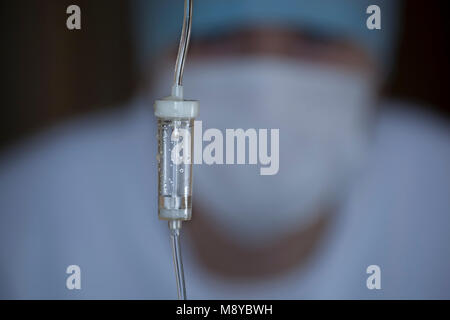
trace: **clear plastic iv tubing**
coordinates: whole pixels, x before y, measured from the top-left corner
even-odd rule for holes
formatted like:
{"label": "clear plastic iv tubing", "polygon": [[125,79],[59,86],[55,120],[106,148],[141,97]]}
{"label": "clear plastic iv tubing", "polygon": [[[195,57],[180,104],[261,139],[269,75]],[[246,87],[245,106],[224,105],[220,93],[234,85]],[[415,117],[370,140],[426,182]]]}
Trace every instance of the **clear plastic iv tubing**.
{"label": "clear plastic iv tubing", "polygon": [[184,17],[182,31],[178,53],[175,68],[174,82],[174,86],[182,86],[182,81],[185,61],[189,45],[190,35],[191,33],[192,15],[193,0],[185,0]]}
{"label": "clear plastic iv tubing", "polygon": [[[173,95],[180,97],[182,97],[182,90],[177,88],[182,88],[182,81],[185,61],[188,49],[190,37],[192,20],[192,14],[193,0],[185,0],[184,17],[182,31],[175,69],[173,91]],[[182,260],[180,244],[180,232],[182,221],[180,220],[169,220],[169,226],[172,245],[173,259],[176,277],[178,299],[182,300],[186,300],[186,289],[184,277],[184,270]]]}
{"label": "clear plastic iv tubing", "polygon": [[178,298],[178,299],[182,300],[186,300],[186,289],[185,285],[183,265],[182,261],[180,243],[180,236],[181,220],[173,220],[169,222],[169,226],[171,238],[174,265],[175,269]]}

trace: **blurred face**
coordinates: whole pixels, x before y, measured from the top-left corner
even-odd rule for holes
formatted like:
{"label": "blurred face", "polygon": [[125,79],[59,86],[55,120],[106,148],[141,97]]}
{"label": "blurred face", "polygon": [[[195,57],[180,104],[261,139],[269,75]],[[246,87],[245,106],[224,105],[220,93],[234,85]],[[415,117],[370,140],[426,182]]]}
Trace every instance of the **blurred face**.
{"label": "blurred face", "polygon": [[194,60],[225,58],[232,56],[254,56],[269,55],[281,58],[289,58],[330,66],[339,67],[343,69],[351,69],[369,73],[373,71],[373,64],[362,48],[344,40],[327,37],[322,35],[305,33],[286,30],[282,28],[256,28],[254,29],[241,31],[228,35],[219,36],[211,39],[193,40],[189,50],[189,63]]}
{"label": "blurred face", "polygon": [[[272,176],[260,176],[256,167],[248,165],[202,165],[195,168],[194,192],[196,215],[199,208],[201,216],[220,229],[223,233],[248,246],[261,246],[295,230],[308,227],[328,208],[334,206],[348,186],[349,181],[358,168],[363,158],[367,128],[367,121],[375,89],[372,63],[360,48],[343,40],[274,28],[246,30],[212,39],[194,40],[189,51],[184,77],[185,97],[200,100],[201,108],[199,120],[203,121],[203,129],[216,128],[225,133],[225,129],[279,129],[279,172]],[[163,95],[171,80],[175,52],[166,62],[160,62],[161,72],[156,73],[156,93]]]}

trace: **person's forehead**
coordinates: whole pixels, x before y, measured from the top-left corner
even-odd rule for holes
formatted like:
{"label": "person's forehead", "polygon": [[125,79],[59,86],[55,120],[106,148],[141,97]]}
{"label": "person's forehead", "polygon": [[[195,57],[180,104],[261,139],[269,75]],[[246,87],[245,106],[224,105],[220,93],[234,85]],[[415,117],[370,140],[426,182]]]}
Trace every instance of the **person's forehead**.
{"label": "person's forehead", "polygon": [[[216,33],[212,33],[208,35],[195,35],[191,37],[191,42],[195,44],[204,44],[225,45],[231,43],[237,43],[250,46],[254,43],[265,43],[282,44],[289,43],[293,44],[298,43],[325,44],[330,44],[342,42],[348,42],[352,43],[351,38],[350,41],[342,35],[333,35],[322,33],[306,28],[293,28],[277,24],[259,24],[257,23],[251,26],[244,26],[224,32]],[[356,47],[360,44],[352,42]]]}
{"label": "person's forehead", "polygon": [[[233,32],[204,38],[200,37],[193,39],[190,48],[189,59],[201,59],[220,58],[253,55],[273,56],[281,58],[288,58],[327,65],[365,70],[374,68],[375,62],[367,53],[365,49],[357,43],[353,43],[344,38],[336,37],[330,37],[321,35],[313,34],[296,29],[292,29],[275,26],[270,27],[264,26],[255,26],[251,28],[245,28],[239,29]],[[172,51],[173,60],[177,51],[175,46]]]}

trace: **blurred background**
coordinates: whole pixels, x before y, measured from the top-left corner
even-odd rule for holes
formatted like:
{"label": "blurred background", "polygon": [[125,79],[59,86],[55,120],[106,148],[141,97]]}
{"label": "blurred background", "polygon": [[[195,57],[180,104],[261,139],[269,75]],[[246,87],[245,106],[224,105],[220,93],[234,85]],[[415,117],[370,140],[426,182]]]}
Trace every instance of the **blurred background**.
{"label": "blurred background", "polygon": [[[132,1],[112,0],[44,0],[1,1],[2,47],[2,68],[4,79],[2,92],[3,104],[0,117],[0,152],[17,142],[46,128],[76,116],[103,109],[118,108],[131,98],[141,83],[133,40],[132,13]],[[426,3],[415,1],[405,1],[402,8],[403,18],[398,52],[392,72],[384,89],[385,95],[417,102],[448,120],[449,114],[448,76],[449,72],[448,20],[445,16],[444,1],[430,1]],[[82,30],[70,31],[65,27],[67,16],[66,9],[71,3],[82,7]]]}
{"label": "blurred background", "polygon": [[[450,267],[449,200],[450,165],[448,76],[449,72],[448,21],[443,1],[380,1],[382,31],[366,29],[366,9],[373,1],[295,0],[204,0],[194,5],[193,37],[187,61],[185,91],[204,105],[200,117],[205,128],[280,128],[279,151],[280,172],[272,176],[254,175],[255,166],[196,166],[194,219],[185,225],[184,260],[191,298],[198,298],[449,298],[450,282],[444,277]],[[182,17],[183,0],[66,0],[1,1],[3,94],[0,124],[0,298],[176,298],[167,225],[156,219],[158,181],[156,127],[151,102],[169,91]],[[66,266],[75,263],[86,271],[86,289],[77,292],[66,289]],[[368,290],[366,268],[375,263],[383,268],[383,291]],[[66,8],[75,4],[81,8],[81,30],[68,30]],[[374,104],[386,111],[378,117],[370,117]],[[401,17],[396,16],[399,2]]]}

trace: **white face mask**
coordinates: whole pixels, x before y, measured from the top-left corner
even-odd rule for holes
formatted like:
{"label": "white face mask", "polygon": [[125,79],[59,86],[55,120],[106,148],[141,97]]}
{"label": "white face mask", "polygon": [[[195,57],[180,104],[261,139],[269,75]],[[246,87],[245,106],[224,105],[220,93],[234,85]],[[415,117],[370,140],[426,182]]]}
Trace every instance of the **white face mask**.
{"label": "white face mask", "polygon": [[[233,238],[249,245],[261,245],[287,232],[307,226],[337,200],[361,162],[366,140],[366,123],[372,101],[374,87],[368,76],[293,60],[283,60],[266,57],[251,57],[201,61],[188,61],[184,76],[184,91],[186,97],[200,100],[201,106],[199,120],[203,120],[203,129],[216,128],[225,133],[225,129],[279,129],[280,147],[278,174],[271,176],[260,176],[258,165],[200,165],[194,167],[194,198],[207,216]],[[155,78],[165,91],[170,85],[170,79]],[[170,76],[171,72],[166,69],[163,74]],[[159,91],[162,95],[167,92]]]}

